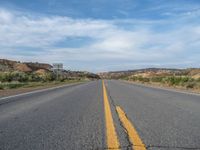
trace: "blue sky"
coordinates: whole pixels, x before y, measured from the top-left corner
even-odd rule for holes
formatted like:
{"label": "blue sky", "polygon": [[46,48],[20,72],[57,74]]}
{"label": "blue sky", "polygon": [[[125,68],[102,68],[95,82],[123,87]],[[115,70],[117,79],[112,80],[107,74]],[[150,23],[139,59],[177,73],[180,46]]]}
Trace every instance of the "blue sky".
{"label": "blue sky", "polygon": [[32,1],[22,0],[0,0],[0,58],[12,59],[23,61],[35,61],[48,63],[63,62],[66,69],[77,70],[86,70],[96,72],[114,70],[121,70],[142,68],[151,67],[166,67],[177,68],[200,67],[200,0],[104,0],[36,0]]}

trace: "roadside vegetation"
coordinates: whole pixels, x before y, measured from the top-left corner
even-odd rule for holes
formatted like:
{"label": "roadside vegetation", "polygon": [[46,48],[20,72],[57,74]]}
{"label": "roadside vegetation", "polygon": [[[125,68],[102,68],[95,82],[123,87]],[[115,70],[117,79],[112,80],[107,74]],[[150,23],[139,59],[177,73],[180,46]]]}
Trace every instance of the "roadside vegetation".
{"label": "roadside vegetation", "polygon": [[44,73],[46,74],[41,75],[34,73],[27,73],[16,71],[12,71],[14,72],[0,72],[0,90],[9,89],[21,88],[21,87],[25,88],[30,87],[34,87],[50,85],[54,85],[74,82],[86,80],[87,79],[75,78],[68,78],[63,76],[59,76],[57,77],[54,73],[50,72]]}
{"label": "roadside vegetation", "polygon": [[80,82],[99,79],[100,77],[96,74],[85,71],[75,71],[67,70],[63,69],[57,70],[50,64],[35,62],[23,62],[4,59],[0,59],[0,96],[8,91],[10,92],[13,91],[18,91],[16,90],[6,90],[9,89],[14,89],[21,88],[17,90],[19,90],[24,89],[22,90],[27,90],[31,89],[51,87],[51,86],[65,84],[69,83]]}
{"label": "roadside vegetation", "polygon": [[130,76],[128,77],[124,77],[123,79],[125,80],[137,82],[143,83],[150,84],[162,85],[172,87],[178,87],[186,89],[190,89],[199,90],[200,88],[200,78],[197,78],[197,79],[187,76],[160,76],[150,77],[134,76]]}

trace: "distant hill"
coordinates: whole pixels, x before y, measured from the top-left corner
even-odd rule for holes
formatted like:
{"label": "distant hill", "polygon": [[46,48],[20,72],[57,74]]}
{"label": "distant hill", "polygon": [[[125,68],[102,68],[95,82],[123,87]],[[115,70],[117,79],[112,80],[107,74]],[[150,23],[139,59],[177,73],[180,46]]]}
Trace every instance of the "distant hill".
{"label": "distant hill", "polygon": [[112,79],[120,79],[125,77],[134,76],[150,77],[159,76],[164,76],[181,75],[186,75],[190,76],[194,78],[199,78],[200,76],[200,68],[194,68],[184,69],[180,69],[162,68],[148,68],[144,69],[138,69],[134,70],[120,71],[106,72],[98,73],[98,74],[101,78]]}

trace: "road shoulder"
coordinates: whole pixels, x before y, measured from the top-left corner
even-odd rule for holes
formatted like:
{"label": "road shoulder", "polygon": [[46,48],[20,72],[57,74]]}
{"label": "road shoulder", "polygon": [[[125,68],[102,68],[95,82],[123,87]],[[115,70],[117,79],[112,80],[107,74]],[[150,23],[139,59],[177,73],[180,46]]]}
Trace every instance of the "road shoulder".
{"label": "road shoulder", "polygon": [[173,87],[163,86],[156,85],[152,84],[145,84],[137,82],[128,81],[124,80],[119,80],[125,83],[136,85],[145,87],[157,89],[164,90],[168,91],[181,93],[186,94],[188,94],[200,96],[200,93],[195,91],[183,89]]}
{"label": "road shoulder", "polygon": [[52,89],[53,88],[57,88],[70,85],[83,83],[85,82],[75,82],[73,83],[64,83],[51,85],[47,85],[35,87],[22,88],[14,89],[0,90],[0,99],[13,96],[18,95],[20,95],[30,93],[39,91],[44,90]]}

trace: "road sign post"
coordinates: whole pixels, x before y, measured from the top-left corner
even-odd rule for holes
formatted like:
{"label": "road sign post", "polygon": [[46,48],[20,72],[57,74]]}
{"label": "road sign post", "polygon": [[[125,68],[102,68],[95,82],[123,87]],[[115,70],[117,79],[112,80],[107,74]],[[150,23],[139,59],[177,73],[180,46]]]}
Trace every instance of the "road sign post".
{"label": "road sign post", "polygon": [[53,70],[56,74],[56,78],[58,81],[59,78],[60,70],[63,70],[63,64],[61,63],[54,63],[53,66]]}

